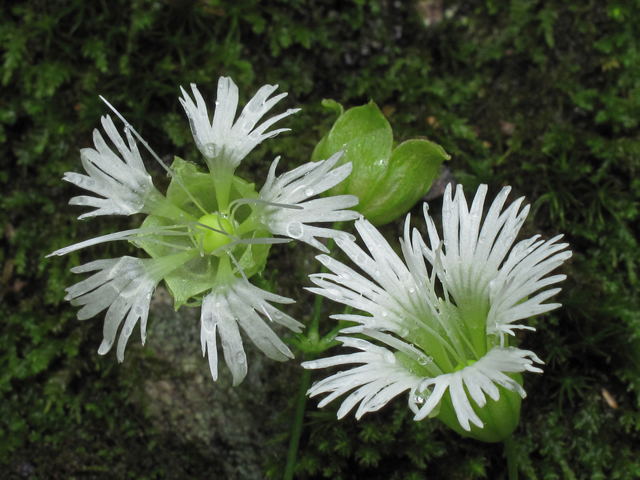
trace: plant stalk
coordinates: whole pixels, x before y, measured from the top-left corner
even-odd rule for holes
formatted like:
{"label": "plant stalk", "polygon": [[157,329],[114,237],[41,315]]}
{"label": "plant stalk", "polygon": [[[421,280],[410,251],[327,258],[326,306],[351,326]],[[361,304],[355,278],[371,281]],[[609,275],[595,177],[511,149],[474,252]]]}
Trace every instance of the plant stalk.
{"label": "plant stalk", "polygon": [[515,447],[515,443],[513,439],[513,435],[511,435],[504,440],[505,452],[507,459],[508,470],[508,474],[509,480],[518,480],[518,472],[516,454]]}

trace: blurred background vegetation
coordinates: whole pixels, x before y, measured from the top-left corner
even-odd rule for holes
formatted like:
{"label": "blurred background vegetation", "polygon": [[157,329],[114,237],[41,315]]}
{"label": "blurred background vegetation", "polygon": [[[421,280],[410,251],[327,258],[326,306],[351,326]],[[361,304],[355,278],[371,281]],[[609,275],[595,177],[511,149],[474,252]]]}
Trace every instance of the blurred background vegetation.
{"label": "blurred background vegetation", "polygon": [[[392,124],[397,141],[421,135],[441,144],[453,157],[448,166],[469,195],[479,183],[488,183],[493,195],[506,183],[534,206],[524,233],[565,234],[574,252],[560,299],[564,308],[533,321],[539,332],[521,336],[521,346],[535,351],[547,364],[543,376],[527,375],[521,423],[515,435],[524,479],[640,479],[640,314],[637,276],[640,169],[640,3],[636,0],[372,0],[101,1],[35,0],[0,4],[0,473],[0,479],[81,479],[282,478],[301,359],[278,365],[250,352],[250,376],[235,390],[226,377],[214,384],[199,353],[197,311],[173,313],[161,289],[155,297],[148,346],[141,349],[135,333],[124,364],[118,365],[114,354],[98,357],[103,317],[78,323],[74,308],[63,301],[64,289],[79,280],[68,269],[91,259],[118,256],[133,251],[127,244],[105,245],[65,257],[45,259],[45,255],[67,244],[139,224],[140,218],[74,220],[82,212],[66,203],[78,190],[60,180],[64,171],[80,171],[79,148],[91,146],[91,132],[108,111],[97,95],[108,98],[161,156],[199,160],[185,116],[177,100],[179,88],[193,82],[212,102],[218,76],[232,76],[245,102],[263,83],[279,84],[289,95],[280,108],[303,107],[303,111],[286,121],[292,131],[266,143],[242,165],[242,174],[259,182],[272,158],[281,154],[290,167],[304,162],[336,117],[319,106],[322,98],[332,98],[350,108],[374,99]],[[403,396],[379,413],[337,422],[332,406],[320,412],[310,400],[296,470],[300,479],[506,479],[502,446],[462,439],[435,420],[413,423]],[[264,278],[300,301],[291,311],[303,322],[310,317],[312,298],[302,290],[306,275],[318,267],[309,248],[280,248]],[[167,178],[148,160],[157,185],[166,186]],[[397,224],[384,227],[389,239],[401,232]],[[434,198],[431,211],[438,211],[441,199]]]}

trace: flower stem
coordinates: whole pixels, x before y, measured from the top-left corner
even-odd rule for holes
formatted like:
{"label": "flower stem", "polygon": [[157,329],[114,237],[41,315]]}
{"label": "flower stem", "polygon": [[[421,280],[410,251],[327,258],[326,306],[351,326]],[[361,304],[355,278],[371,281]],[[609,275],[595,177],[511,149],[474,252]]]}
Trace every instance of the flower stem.
{"label": "flower stem", "polygon": [[[293,480],[297,453],[301,436],[307,398],[307,391],[310,386],[311,374],[310,370],[305,369],[301,377],[296,404],[296,408],[289,446],[287,457],[287,461],[285,469],[284,480]],[[322,310],[323,297],[318,294],[315,298],[314,306],[308,330],[307,338],[317,345],[320,341],[319,332],[319,322]],[[309,352],[304,356],[306,361],[314,360],[318,352]],[[330,254],[333,249],[335,242],[331,237],[326,244]],[[337,222],[332,226],[336,230],[341,230],[344,222]],[[328,270],[323,266],[320,271],[326,273]]]}
{"label": "flower stem", "polygon": [[[306,393],[310,385],[311,371],[306,369],[303,372],[299,387],[294,420],[288,451],[284,477],[285,480],[293,480],[297,454],[303,425],[307,397]],[[316,355],[311,353],[304,356],[306,360],[312,360]]]}
{"label": "flower stem", "polygon": [[[285,469],[284,480],[293,480],[294,476],[294,471],[299,443],[301,436],[307,398],[307,391],[310,387],[311,371],[304,369],[300,383],[296,405],[296,408]],[[309,327],[308,339],[314,335],[316,343],[319,339],[318,328],[322,308],[323,297],[319,295],[315,297],[314,307]],[[310,352],[305,355],[305,360],[309,361],[315,359],[316,353]],[[321,270],[325,270],[324,266]]]}
{"label": "flower stem", "polygon": [[517,460],[516,458],[515,443],[512,434],[504,440],[505,452],[507,459],[509,480],[517,480],[518,478]]}

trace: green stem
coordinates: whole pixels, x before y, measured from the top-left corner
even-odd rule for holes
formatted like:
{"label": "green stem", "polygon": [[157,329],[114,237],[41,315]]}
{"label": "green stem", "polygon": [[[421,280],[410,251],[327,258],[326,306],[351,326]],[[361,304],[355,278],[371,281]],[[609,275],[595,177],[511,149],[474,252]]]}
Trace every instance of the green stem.
{"label": "green stem", "polygon": [[[293,425],[285,470],[284,480],[293,480],[294,476],[294,471],[299,443],[301,436],[307,398],[307,391],[310,387],[311,371],[307,369],[304,369],[299,388]],[[309,330],[308,338],[313,340],[314,336],[316,344],[319,340],[319,320],[322,309],[323,296],[318,295],[315,299]],[[316,353],[310,353],[305,356],[305,360],[309,361],[315,359]],[[321,270],[326,270],[324,266]]]}
{"label": "green stem", "polygon": [[[299,388],[293,426],[291,435],[284,476],[284,480],[293,480],[297,454],[303,425],[307,398],[307,390],[309,389],[311,381],[311,370],[304,369]],[[323,296],[317,295],[315,300],[307,337],[311,342],[317,345],[320,341],[319,332],[319,322],[322,310]],[[327,241],[327,247],[330,254],[333,249],[335,242],[332,238]],[[310,361],[316,357],[317,353],[309,353],[305,356],[305,360]],[[337,222],[332,226],[336,230],[341,230],[344,222]],[[323,265],[321,272],[326,273],[328,270]]]}
{"label": "green stem", "polygon": [[[307,398],[306,393],[310,385],[311,371],[304,368],[299,388],[294,420],[289,446],[284,476],[284,480],[293,480],[297,454],[304,421],[304,417]],[[312,360],[316,354],[309,354],[304,358],[307,360]]]}
{"label": "green stem", "polygon": [[505,452],[507,458],[508,468],[509,480],[517,480],[518,478],[517,460],[516,458],[515,443],[512,434],[504,440]]}

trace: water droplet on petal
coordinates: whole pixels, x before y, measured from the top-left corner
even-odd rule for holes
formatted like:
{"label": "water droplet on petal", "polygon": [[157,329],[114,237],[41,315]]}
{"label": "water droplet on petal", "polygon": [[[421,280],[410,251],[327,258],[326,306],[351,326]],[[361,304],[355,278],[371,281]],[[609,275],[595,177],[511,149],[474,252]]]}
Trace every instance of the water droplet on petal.
{"label": "water droplet on petal", "polygon": [[367,261],[367,256],[363,252],[359,252],[361,253],[358,253],[355,259],[355,263],[361,266],[365,265]]}
{"label": "water droplet on petal", "polygon": [[339,290],[333,288],[329,288],[325,290],[326,294],[331,295],[329,296],[341,297],[341,294]]}
{"label": "water droplet on petal", "polygon": [[393,353],[388,351],[384,353],[384,358],[385,362],[392,364],[395,364],[396,362],[396,358],[393,354]]}
{"label": "water droplet on petal", "polygon": [[304,192],[305,196],[310,197],[313,195],[314,195],[315,192],[313,188],[306,188]]}
{"label": "water droplet on petal", "polygon": [[388,314],[388,312],[386,311],[382,311],[381,315],[384,317],[386,317]]}
{"label": "water droplet on petal", "polygon": [[136,306],[134,309],[135,316],[136,315],[141,317],[144,312],[143,308],[140,306]]}
{"label": "water droplet on petal", "polygon": [[303,233],[303,227],[301,223],[299,222],[291,222],[287,227],[287,233],[290,237],[298,239],[298,238],[302,237]]}
{"label": "water droplet on petal", "polygon": [[246,358],[244,352],[238,352],[236,356],[237,356],[237,362],[240,364],[244,364],[246,360]]}

